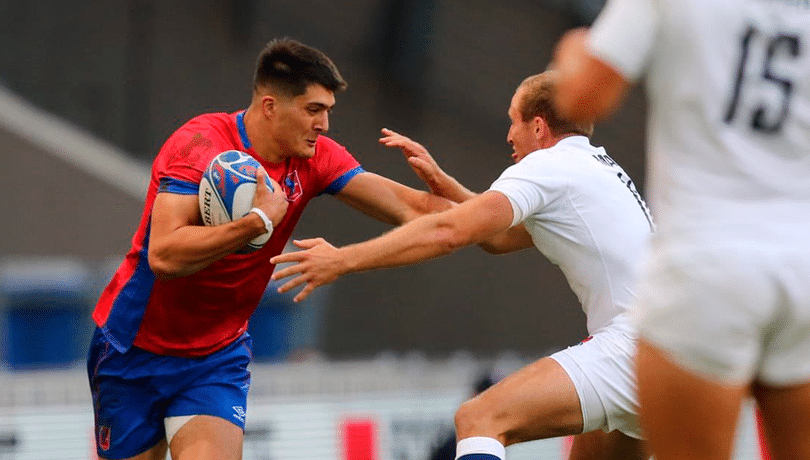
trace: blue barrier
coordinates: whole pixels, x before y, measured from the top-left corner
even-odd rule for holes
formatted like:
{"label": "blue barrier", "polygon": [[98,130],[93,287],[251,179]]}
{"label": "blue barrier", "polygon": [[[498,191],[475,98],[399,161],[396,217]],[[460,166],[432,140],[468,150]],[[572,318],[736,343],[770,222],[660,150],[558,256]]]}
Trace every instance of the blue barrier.
{"label": "blue barrier", "polygon": [[279,294],[276,290],[283,282],[271,281],[250,321],[248,330],[253,340],[253,356],[256,361],[279,361],[305,358],[310,354],[318,352],[322,325],[322,314],[328,303],[330,286],[320,287],[302,302],[297,304],[293,301],[294,293]]}
{"label": "blue barrier", "polygon": [[250,319],[248,331],[251,335],[253,340],[253,358],[258,361],[275,361],[284,360],[290,351],[291,345],[289,336],[291,315],[298,306],[293,303],[291,295],[276,293],[277,284],[271,280],[256,310]]}
{"label": "blue barrier", "polygon": [[18,260],[5,260],[0,266],[0,307],[2,331],[2,360],[4,365],[12,370],[25,370],[72,366],[86,357],[88,340],[91,327],[89,316],[92,291],[90,270],[83,263],[68,259],[22,259]]}

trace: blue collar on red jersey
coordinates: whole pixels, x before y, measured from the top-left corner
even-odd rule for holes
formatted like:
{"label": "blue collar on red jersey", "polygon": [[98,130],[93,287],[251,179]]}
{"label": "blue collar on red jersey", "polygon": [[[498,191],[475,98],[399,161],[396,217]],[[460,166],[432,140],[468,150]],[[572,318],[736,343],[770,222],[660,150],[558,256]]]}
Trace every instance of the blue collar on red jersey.
{"label": "blue collar on red jersey", "polygon": [[252,146],[252,145],[248,137],[244,122],[244,117],[246,110],[241,111],[236,117],[237,128],[243,145],[245,150],[249,150]]}

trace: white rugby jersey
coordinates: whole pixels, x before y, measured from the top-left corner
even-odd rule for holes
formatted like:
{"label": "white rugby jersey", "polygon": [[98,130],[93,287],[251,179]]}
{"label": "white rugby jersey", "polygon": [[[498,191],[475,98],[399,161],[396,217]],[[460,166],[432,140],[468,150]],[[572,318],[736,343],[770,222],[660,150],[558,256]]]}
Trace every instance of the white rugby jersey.
{"label": "white rugby jersey", "polygon": [[648,125],[648,199],[657,223],[657,237],[670,242],[748,241],[757,244],[773,243],[790,244],[807,241],[810,218],[810,0],[610,0],[592,28],[589,46],[591,53],[632,81],[644,75],[650,105]]}
{"label": "white rugby jersey", "polygon": [[607,154],[603,148],[592,147],[585,136],[574,136],[563,139],[552,148],[535,151],[504,171],[489,189],[503,193],[511,202],[514,215],[512,226],[523,223],[530,234],[536,247],[552,262],[560,267],[578,298],[587,317],[587,329],[591,334],[610,324],[626,326],[631,317],[626,314],[634,298],[637,274],[649,237],[654,227],[647,208],[628,175]]}

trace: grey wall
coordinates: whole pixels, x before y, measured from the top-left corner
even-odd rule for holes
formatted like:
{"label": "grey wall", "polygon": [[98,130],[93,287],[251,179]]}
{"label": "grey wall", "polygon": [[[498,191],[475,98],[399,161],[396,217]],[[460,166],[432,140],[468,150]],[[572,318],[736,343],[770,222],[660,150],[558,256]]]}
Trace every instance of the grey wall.
{"label": "grey wall", "polygon": [[[0,82],[42,107],[149,161],[168,134],[193,115],[206,111],[235,110],[248,104],[254,57],[269,38],[288,35],[324,50],[337,63],[350,85],[346,93],[339,95],[329,134],[349,148],[366,168],[420,188],[399,154],[377,146],[381,126],[398,129],[425,144],[447,171],[474,190],[484,190],[510,162],[506,110],[514,88],[526,76],[546,68],[554,41],[575,21],[565,13],[531,0],[448,0],[336,1],[326,0],[229,1],[85,0],[73,2],[4,0],[0,7]],[[367,355],[386,349],[397,351],[418,349],[434,355],[465,348],[483,354],[509,349],[535,354],[576,341],[586,333],[578,304],[559,271],[533,251],[496,257],[471,248],[445,258],[405,268],[349,276],[337,282],[324,317],[323,351],[334,358]],[[124,252],[140,213],[140,205],[92,179],[22,145],[16,138],[0,136],[0,156],[15,156],[15,168],[36,171],[33,181],[2,172],[3,191],[35,188],[37,193],[2,193],[0,204],[4,216],[16,216],[0,226],[1,253],[47,253],[95,258]],[[294,237],[323,236],[337,245],[372,237],[388,229],[327,197],[315,200],[303,216]],[[637,89],[618,116],[597,128],[595,143],[604,145],[642,188],[644,99]]]}
{"label": "grey wall", "polygon": [[0,255],[22,256],[78,255],[89,260],[102,260],[114,253],[124,253],[128,248],[129,238],[121,236],[134,233],[142,208],[142,202],[54,156],[0,127],[0,154],[3,160],[1,208],[3,216],[0,241]]}

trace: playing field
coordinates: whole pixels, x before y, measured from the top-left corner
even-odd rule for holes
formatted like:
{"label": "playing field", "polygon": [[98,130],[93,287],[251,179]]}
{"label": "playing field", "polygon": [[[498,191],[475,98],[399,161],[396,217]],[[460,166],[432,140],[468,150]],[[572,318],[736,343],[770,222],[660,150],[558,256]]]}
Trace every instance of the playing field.
{"label": "playing field", "polygon": [[[337,363],[263,364],[253,366],[253,386],[248,410],[244,460],[414,460],[427,459],[431,448],[450,432],[453,413],[469,392],[468,384],[483,367],[492,363],[473,359],[440,361],[387,358],[376,360]],[[83,369],[78,367],[70,370],[29,373],[0,373],[0,459],[29,460],[85,460],[94,458],[91,400]],[[567,439],[558,438],[509,447],[508,460],[563,460]],[[760,459],[752,409],[747,407],[739,429],[735,460]],[[521,363],[514,360],[502,366],[513,367]]]}

